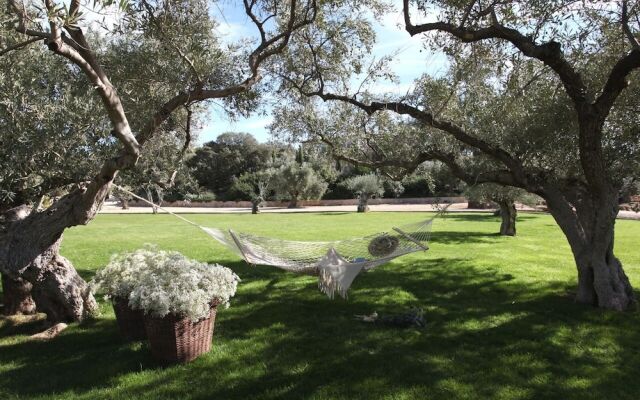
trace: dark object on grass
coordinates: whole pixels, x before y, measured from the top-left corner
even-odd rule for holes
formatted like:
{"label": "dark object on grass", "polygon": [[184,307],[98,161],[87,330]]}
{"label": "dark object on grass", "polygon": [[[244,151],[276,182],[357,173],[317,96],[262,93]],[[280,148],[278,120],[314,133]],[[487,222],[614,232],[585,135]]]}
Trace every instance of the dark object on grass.
{"label": "dark object on grass", "polygon": [[426,326],[426,323],[424,319],[424,311],[420,308],[412,308],[409,312],[401,314],[379,315],[375,311],[371,314],[367,315],[355,315],[356,319],[364,322],[375,323],[373,324],[388,326],[401,328],[418,327],[422,328]]}
{"label": "dark object on grass", "polygon": [[143,340],[147,337],[145,329],[143,312],[139,310],[133,310],[129,305],[127,299],[113,298],[113,306],[119,330],[124,339],[128,341],[134,341]]}
{"label": "dark object on grass", "polygon": [[217,307],[213,305],[207,318],[194,322],[189,318],[180,317],[170,314],[161,318],[145,315],[144,322],[152,354],[158,360],[165,363],[183,363],[191,361],[201,355],[210,351],[211,346]]}

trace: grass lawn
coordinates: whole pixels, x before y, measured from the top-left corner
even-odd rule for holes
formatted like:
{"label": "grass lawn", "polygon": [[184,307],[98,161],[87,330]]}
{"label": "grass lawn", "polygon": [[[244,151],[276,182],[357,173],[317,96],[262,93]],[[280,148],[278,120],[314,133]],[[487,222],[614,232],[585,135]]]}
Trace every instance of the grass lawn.
{"label": "grass lawn", "polygon": [[[499,219],[487,214],[452,214],[435,222],[430,252],[405,256],[357,278],[347,300],[330,300],[318,290],[315,278],[290,274],[270,267],[249,267],[196,228],[164,215],[101,215],[89,225],[67,231],[62,251],[88,280],[116,252],[133,249],[150,242],[204,261],[217,262],[234,269],[243,280],[231,308],[218,312],[212,352],[187,365],[162,368],[152,359],[145,343],[126,344],[120,341],[110,304],[101,302],[102,316],[94,321],[70,327],[52,342],[29,342],[26,337],[35,327],[0,325],[0,399],[25,398],[103,399],[270,399],[293,398],[332,399],[640,399],[640,314],[604,312],[573,303],[570,297],[576,282],[576,273],[568,245],[550,216],[525,214],[519,218],[518,237],[498,237]],[[188,217],[204,225],[226,227],[290,239],[321,240],[345,238],[371,233],[428,216],[424,213],[328,213],[324,214],[197,215]],[[640,289],[640,221],[618,221],[616,249],[634,286]],[[428,324],[425,329],[381,328],[353,320],[353,314],[402,312],[412,306],[423,307]]]}

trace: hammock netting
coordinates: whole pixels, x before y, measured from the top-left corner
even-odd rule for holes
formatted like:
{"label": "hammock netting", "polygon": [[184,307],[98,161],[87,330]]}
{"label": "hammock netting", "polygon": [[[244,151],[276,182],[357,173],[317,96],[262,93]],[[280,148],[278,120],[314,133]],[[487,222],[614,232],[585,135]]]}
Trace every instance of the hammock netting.
{"label": "hammock netting", "polygon": [[119,186],[114,185],[120,190],[199,228],[243,258],[248,264],[274,266],[291,272],[318,275],[319,288],[332,299],[337,291],[341,296],[346,298],[347,292],[353,281],[360,272],[370,270],[395,258],[414,252],[428,250],[427,244],[430,238],[431,228],[434,217],[421,222],[395,227],[388,231],[346,240],[322,242],[292,241],[202,226],[155,204]]}
{"label": "hammock netting", "polygon": [[275,266],[290,272],[319,275],[319,288],[331,298],[336,291],[345,298],[346,292],[357,275],[362,271],[367,271],[398,257],[415,252],[428,250],[428,244],[433,219],[421,222],[395,227],[388,231],[346,240],[322,242],[293,241],[207,227],[199,227],[204,231],[221,243],[232,250],[250,264]]}

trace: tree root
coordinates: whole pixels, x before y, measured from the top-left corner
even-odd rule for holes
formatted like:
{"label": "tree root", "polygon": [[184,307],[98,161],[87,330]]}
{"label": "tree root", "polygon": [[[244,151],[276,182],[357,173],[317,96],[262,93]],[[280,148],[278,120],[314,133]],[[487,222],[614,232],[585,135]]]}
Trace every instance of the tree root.
{"label": "tree root", "polygon": [[50,327],[42,332],[35,334],[30,336],[30,339],[35,340],[41,340],[45,341],[50,340],[56,337],[60,333],[69,326],[65,323],[60,322]]}

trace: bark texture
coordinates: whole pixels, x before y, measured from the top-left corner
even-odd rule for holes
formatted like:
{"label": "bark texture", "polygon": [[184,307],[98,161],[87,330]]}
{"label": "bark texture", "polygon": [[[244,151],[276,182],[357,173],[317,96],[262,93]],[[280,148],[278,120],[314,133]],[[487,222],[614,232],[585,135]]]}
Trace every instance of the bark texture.
{"label": "bark texture", "polygon": [[616,217],[618,212],[617,195],[614,190],[607,196],[601,196],[582,190],[550,190],[547,200],[552,215],[565,234],[571,247],[578,271],[578,286],[575,301],[612,310],[622,311],[634,308],[637,303],[633,289],[620,261],[614,254],[614,232]]}
{"label": "bark texture", "polygon": [[35,313],[36,309],[35,303],[31,295],[32,284],[20,278],[16,279],[12,279],[2,273],[3,306],[3,314],[8,315],[22,314],[27,315]]}
{"label": "bark texture", "polygon": [[514,201],[503,200],[498,202],[499,208],[499,213],[501,217],[500,235],[511,236],[516,236],[516,222],[517,212]]}
{"label": "bark texture", "polygon": [[47,314],[47,319],[52,322],[65,321],[80,321],[93,314],[97,309],[97,304],[90,290],[89,286],[79,275],[69,260],[61,256],[58,251],[61,238],[49,251],[50,257],[39,260],[28,268],[23,276],[33,283],[32,295],[37,305],[39,310]]}
{"label": "bark texture", "polygon": [[[31,296],[38,310],[47,314],[47,318],[50,322],[79,321],[94,313],[97,309],[97,304],[88,285],[78,274],[70,262],[58,253],[63,231],[69,225],[77,224],[73,210],[82,201],[85,191],[79,190],[64,197],[46,211],[33,214],[23,213],[15,214],[0,233],[0,271],[6,279],[17,280],[21,279],[31,285]],[[12,302],[21,301],[17,297]]]}

